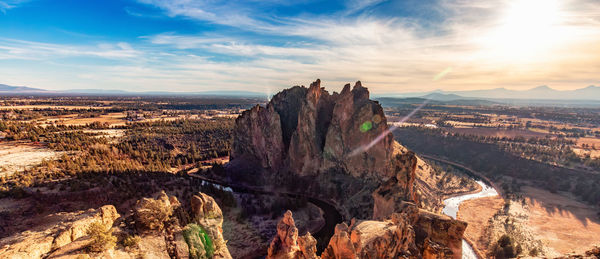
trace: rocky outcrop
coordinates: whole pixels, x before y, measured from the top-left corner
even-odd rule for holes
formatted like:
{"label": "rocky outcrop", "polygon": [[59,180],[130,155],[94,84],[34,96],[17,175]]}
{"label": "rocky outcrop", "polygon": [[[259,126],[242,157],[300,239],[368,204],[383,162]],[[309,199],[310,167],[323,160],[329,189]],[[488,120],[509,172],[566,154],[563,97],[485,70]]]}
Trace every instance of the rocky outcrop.
{"label": "rocky outcrop", "polygon": [[133,211],[133,213],[138,230],[142,232],[150,230],[163,230],[165,222],[172,216],[174,212],[180,205],[176,198],[173,196],[170,197],[163,191],[158,194],[157,199],[149,198],[143,198],[137,201]]}
{"label": "rocky outcrop", "polygon": [[[226,246],[226,243],[223,237],[223,231],[222,227],[223,221],[223,215],[221,209],[212,197],[203,193],[198,193],[191,198],[191,212],[192,222],[200,226],[203,231],[206,232],[214,247],[214,251],[212,254],[212,258],[220,258],[227,259],[232,258]],[[196,242],[190,243],[188,238],[188,245],[190,246],[203,244],[200,242]],[[183,230],[190,229],[190,224]]]}
{"label": "rocky outcrop", "polygon": [[280,169],[283,164],[285,149],[283,139],[282,125],[279,113],[275,111],[274,104],[270,104],[265,108],[257,105],[251,109],[243,112],[236,120],[236,126],[234,130],[234,140],[230,156],[230,160],[242,160],[248,163],[258,165],[275,171]]}
{"label": "rocky outcrop", "polygon": [[412,152],[409,151],[403,154],[398,153],[394,156],[396,157],[394,164],[396,175],[392,178],[380,185],[378,189],[373,192],[374,205],[373,218],[379,220],[387,218],[393,213],[400,210],[399,206],[406,200],[417,201],[413,191],[417,161],[416,155]]}
{"label": "rocky outcrop", "polygon": [[271,242],[268,249],[267,259],[307,259],[318,258],[316,255],[316,239],[308,233],[303,236],[298,237],[298,230],[295,224],[292,216],[292,212],[288,210],[285,213],[282,219],[277,223],[277,233]]}
{"label": "rocky outcrop", "polygon": [[[418,161],[415,155],[394,141],[381,105],[377,102],[369,99],[369,91],[358,81],[352,88],[348,83],[340,93],[331,94],[321,87],[321,83],[319,79],[308,87],[298,86],[285,90],[275,95],[265,108],[257,106],[245,112],[236,119],[230,163],[228,165],[231,179],[246,181],[251,184],[269,184],[334,200],[342,209],[342,214],[347,217],[371,218],[374,199],[369,196],[376,195],[377,210],[382,210],[380,214],[388,217],[394,210],[393,204],[400,200],[419,201],[420,195],[415,190],[415,166],[414,161]],[[432,207],[439,207],[440,200],[425,196],[426,201],[434,200]],[[380,186],[376,194],[372,193]]]}
{"label": "rocky outcrop", "polygon": [[105,226],[107,229],[111,228],[114,222],[119,216],[114,206],[110,205],[106,205],[97,209],[91,209],[87,211],[68,213],[59,213],[47,216],[45,220],[46,224],[37,227],[31,230],[0,240],[0,258],[41,258],[52,251],[68,245],[77,240],[86,236],[88,227],[94,222],[98,222]]}
{"label": "rocky outcrop", "polygon": [[[420,209],[417,204],[435,211],[440,207],[441,200],[435,198],[427,188],[414,188],[420,170],[429,170],[417,156],[393,140],[382,108],[378,102],[370,100],[368,91],[359,81],[352,87],[346,84],[340,93],[329,94],[316,80],[309,88],[298,86],[279,92],[264,108],[257,106],[243,113],[236,121],[230,166],[242,164],[258,165],[266,183],[276,186],[280,185],[294,191],[307,192],[311,195],[325,197],[340,205],[346,218],[355,217],[374,220],[358,220],[349,225],[338,224],[321,258],[396,258],[400,257],[457,258],[461,256],[461,238],[467,224],[456,220]],[[291,213],[287,212],[277,226],[277,235],[270,244],[268,258],[314,258],[311,235],[299,237]],[[237,170],[237,174],[249,174],[247,170]],[[253,174],[246,178],[253,179],[257,176]]]}
{"label": "rocky outcrop", "polygon": [[426,253],[427,254],[435,257],[426,257],[429,258],[461,258],[462,252],[462,238],[467,225],[464,221],[455,220],[448,216],[429,212],[421,209],[419,209],[417,220],[413,225],[415,228],[417,246],[421,247],[422,250],[428,252],[423,254],[425,258]]}
{"label": "rocky outcrop", "polygon": [[350,91],[350,84],[345,85],[339,96],[334,94],[336,100],[330,125],[326,137],[326,142],[323,149],[324,169],[335,167],[342,168],[351,175],[357,177],[363,177],[376,178],[384,181],[393,175],[391,165],[393,149],[393,136],[388,130],[387,122],[381,106],[378,102],[369,99],[369,91],[358,81]]}
{"label": "rocky outcrop", "polygon": [[322,259],[335,258],[399,258],[412,255],[418,253],[414,244],[414,231],[405,218],[398,214],[392,220],[380,221],[358,221],[354,223],[349,227],[344,223],[340,224],[336,227],[336,232],[329,245],[322,255]]}
{"label": "rocky outcrop", "polygon": [[[338,224],[335,228],[335,232],[329,241],[328,245],[321,255],[321,259],[386,258],[461,258],[462,253],[461,246],[462,235],[466,227],[466,223],[454,220],[448,217],[428,212],[418,208],[414,203],[403,202],[399,207],[401,211],[392,214],[387,220],[352,220],[350,227],[345,223]],[[268,251],[268,258],[318,258],[315,249],[316,240],[309,233],[304,236],[298,236],[298,231],[294,224],[291,212],[287,211],[277,226],[277,234],[272,241]]]}
{"label": "rocky outcrop", "polygon": [[[257,106],[243,113],[236,121],[233,144],[231,154],[231,160],[245,160],[249,163],[258,164],[269,170],[277,170],[281,168],[299,176],[315,175],[333,168],[341,170],[352,176],[374,178],[378,180],[390,178],[393,174],[391,166],[393,138],[388,129],[383,111],[378,102],[370,100],[368,90],[358,81],[351,90],[348,83],[340,93],[330,94],[320,86],[320,80],[316,80],[309,88],[297,86],[283,91],[274,96],[265,108]],[[381,140],[373,142],[377,137]]]}

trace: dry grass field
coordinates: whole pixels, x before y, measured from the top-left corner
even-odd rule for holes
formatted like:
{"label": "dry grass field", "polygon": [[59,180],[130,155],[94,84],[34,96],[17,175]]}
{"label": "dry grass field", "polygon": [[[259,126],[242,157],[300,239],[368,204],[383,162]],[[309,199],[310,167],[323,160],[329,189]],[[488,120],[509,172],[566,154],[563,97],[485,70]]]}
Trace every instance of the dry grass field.
{"label": "dry grass field", "polygon": [[28,144],[2,143],[0,141],[0,176],[8,176],[39,164],[46,159],[54,159],[61,155],[64,152],[57,152],[46,148]]}
{"label": "dry grass field", "polygon": [[101,109],[99,110],[112,108],[113,107],[107,106],[68,106],[46,105],[8,105],[4,106],[0,105],[0,110],[23,110],[44,109],[69,110],[91,109]]}
{"label": "dry grass field", "polygon": [[547,134],[532,131],[528,130],[514,129],[507,129],[485,128],[450,128],[449,131],[455,133],[470,135],[484,136],[491,137],[507,137],[512,138],[520,136],[527,138],[535,137],[542,138],[546,136]]}
{"label": "dry grass field", "polygon": [[71,125],[84,125],[96,122],[107,123],[112,126],[121,126],[126,124],[126,114],[122,112],[115,113],[109,113],[105,115],[102,115],[98,117],[88,118],[81,118],[77,116],[77,114],[55,117],[49,118],[45,121],[50,122],[54,122],[58,124]]}
{"label": "dry grass field", "polygon": [[573,252],[581,253],[589,249],[595,244],[600,243],[600,220],[597,214],[597,209],[564,196],[556,194],[540,189],[526,186],[521,189],[525,193],[530,212],[529,219],[529,225],[533,230],[536,236],[549,247],[562,254]]}
{"label": "dry grass field", "polygon": [[488,224],[488,220],[499,210],[504,206],[504,200],[499,196],[490,196],[492,197],[487,197],[469,200],[462,202],[459,207],[459,211],[457,214],[457,219],[469,222],[465,232],[464,237],[471,242],[475,251],[479,251],[480,254],[487,254],[489,247],[488,241],[485,231],[485,229]]}

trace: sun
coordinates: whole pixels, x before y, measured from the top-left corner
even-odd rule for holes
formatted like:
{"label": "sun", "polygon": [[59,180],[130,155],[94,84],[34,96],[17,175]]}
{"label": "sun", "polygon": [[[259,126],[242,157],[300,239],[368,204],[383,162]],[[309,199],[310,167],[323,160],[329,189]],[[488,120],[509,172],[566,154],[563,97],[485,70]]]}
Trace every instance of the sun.
{"label": "sun", "polygon": [[562,41],[563,29],[561,25],[561,18],[563,15],[559,0],[513,0],[507,2],[507,6],[502,13],[501,17],[495,26],[483,37],[485,46],[489,52],[498,58],[509,59],[515,61],[529,61],[549,52]]}

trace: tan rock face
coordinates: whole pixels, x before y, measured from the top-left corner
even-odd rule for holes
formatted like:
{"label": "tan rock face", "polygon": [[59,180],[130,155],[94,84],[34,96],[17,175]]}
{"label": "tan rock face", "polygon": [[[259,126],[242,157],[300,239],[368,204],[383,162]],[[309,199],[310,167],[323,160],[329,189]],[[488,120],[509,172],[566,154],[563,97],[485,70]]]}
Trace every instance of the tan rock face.
{"label": "tan rock face", "polygon": [[292,216],[292,212],[288,210],[277,224],[277,234],[273,239],[269,245],[267,259],[309,259],[318,258],[316,255],[316,240],[308,233],[303,236],[298,237],[298,230],[295,224]]}
{"label": "tan rock face", "polygon": [[138,200],[133,210],[136,224],[138,230],[143,231],[162,230],[164,227],[164,223],[172,216],[175,209],[180,206],[179,201],[172,205],[171,201],[176,201],[175,197],[170,198],[163,190],[156,199],[150,198],[143,198]]}
{"label": "tan rock face", "polygon": [[[462,252],[462,238],[467,225],[465,222],[453,219],[448,216],[433,213],[420,209],[417,222],[415,224],[417,235],[417,242],[425,242],[425,240],[429,240],[449,249],[453,255],[453,258],[461,258]],[[449,254],[447,251],[443,254]]]}
{"label": "tan rock face", "polygon": [[[386,119],[380,104],[369,99],[369,91],[358,82],[350,91],[350,85],[346,85],[340,94],[335,96],[336,100],[330,125],[327,134],[324,149],[324,168],[341,167],[354,177],[367,177],[385,180],[392,176],[391,165],[393,137],[388,128]],[[380,141],[372,142],[380,137]]]}
{"label": "tan rock face", "polygon": [[[314,175],[332,168],[337,168],[355,177],[371,177],[379,180],[388,178],[393,175],[391,166],[393,138],[392,134],[387,131],[388,127],[381,106],[376,102],[369,99],[369,92],[358,81],[350,91],[350,85],[346,85],[341,93],[331,95],[320,86],[320,79],[307,88],[297,86],[283,91],[272,98],[266,108],[256,107],[243,113],[236,121],[235,133],[230,160],[241,159],[253,160],[265,168],[276,169],[283,164],[287,170],[301,176]],[[371,143],[380,135],[382,140]]]}
{"label": "tan rock face", "polygon": [[213,197],[203,193],[198,193],[191,198],[192,221],[202,227],[210,237],[215,247],[215,252],[213,258],[222,258],[227,259],[232,258],[226,246],[226,243],[223,237],[223,231],[222,227],[223,221],[223,213]]}
{"label": "tan rock face", "polygon": [[283,141],[283,135],[281,127],[281,121],[279,113],[275,112],[273,104],[269,104],[266,108],[261,107],[257,105],[251,109],[244,112],[236,120],[236,126],[234,130],[234,140],[230,156],[230,160],[241,159],[257,163],[264,168],[268,168],[273,170],[277,170],[282,166],[283,162],[285,149]]}
{"label": "tan rock face", "polygon": [[0,258],[40,258],[54,250],[67,245],[87,235],[86,232],[90,224],[97,221],[102,223],[108,228],[112,227],[113,223],[119,216],[114,206],[110,205],[106,205],[97,209],[93,209],[86,211],[70,213],[59,213],[48,216],[47,225],[37,227],[30,231],[28,231],[0,240]]}
{"label": "tan rock face", "polygon": [[403,154],[396,154],[395,157],[394,164],[396,175],[392,178],[380,185],[380,187],[372,194],[374,201],[374,209],[373,218],[379,220],[387,218],[393,213],[402,210],[402,208],[397,207],[402,205],[402,201],[415,201],[416,199],[413,189],[417,162],[417,156],[411,151]]}
{"label": "tan rock face", "polygon": [[[400,211],[393,214],[385,220],[353,220],[349,227],[346,223],[336,225],[334,234],[331,238],[327,247],[319,257],[323,259],[387,258],[461,258],[462,252],[462,235],[466,227],[466,223],[452,219],[446,216],[428,212],[417,207],[414,203],[404,202],[398,206]],[[317,258],[315,246],[317,241],[309,234],[298,237],[298,231],[294,224],[291,212],[287,211],[277,227],[277,235],[272,241],[268,251],[268,258]]]}

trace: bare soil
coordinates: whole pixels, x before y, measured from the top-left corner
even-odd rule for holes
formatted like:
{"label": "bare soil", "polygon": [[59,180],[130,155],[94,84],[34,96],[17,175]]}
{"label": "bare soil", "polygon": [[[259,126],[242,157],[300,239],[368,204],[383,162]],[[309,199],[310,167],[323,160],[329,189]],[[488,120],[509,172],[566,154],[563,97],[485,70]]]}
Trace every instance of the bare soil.
{"label": "bare soil", "polygon": [[597,208],[592,207],[567,197],[540,189],[526,186],[521,189],[527,196],[526,200],[529,206],[529,224],[538,238],[544,242],[548,247],[553,249],[562,254],[573,252],[580,253],[590,249],[595,244],[600,243],[600,221]]}
{"label": "bare soil", "polygon": [[456,218],[469,223],[464,234],[464,238],[470,241],[474,250],[479,254],[487,254],[489,247],[489,241],[485,232],[489,219],[492,218],[495,213],[503,207],[505,201],[499,196],[494,196],[488,197],[468,200],[461,203],[459,207],[459,211]]}
{"label": "bare soil", "polygon": [[39,164],[44,160],[55,159],[60,156],[63,152],[58,152],[33,144],[28,144],[5,142],[4,143],[0,142],[0,176],[8,176],[32,167]]}

